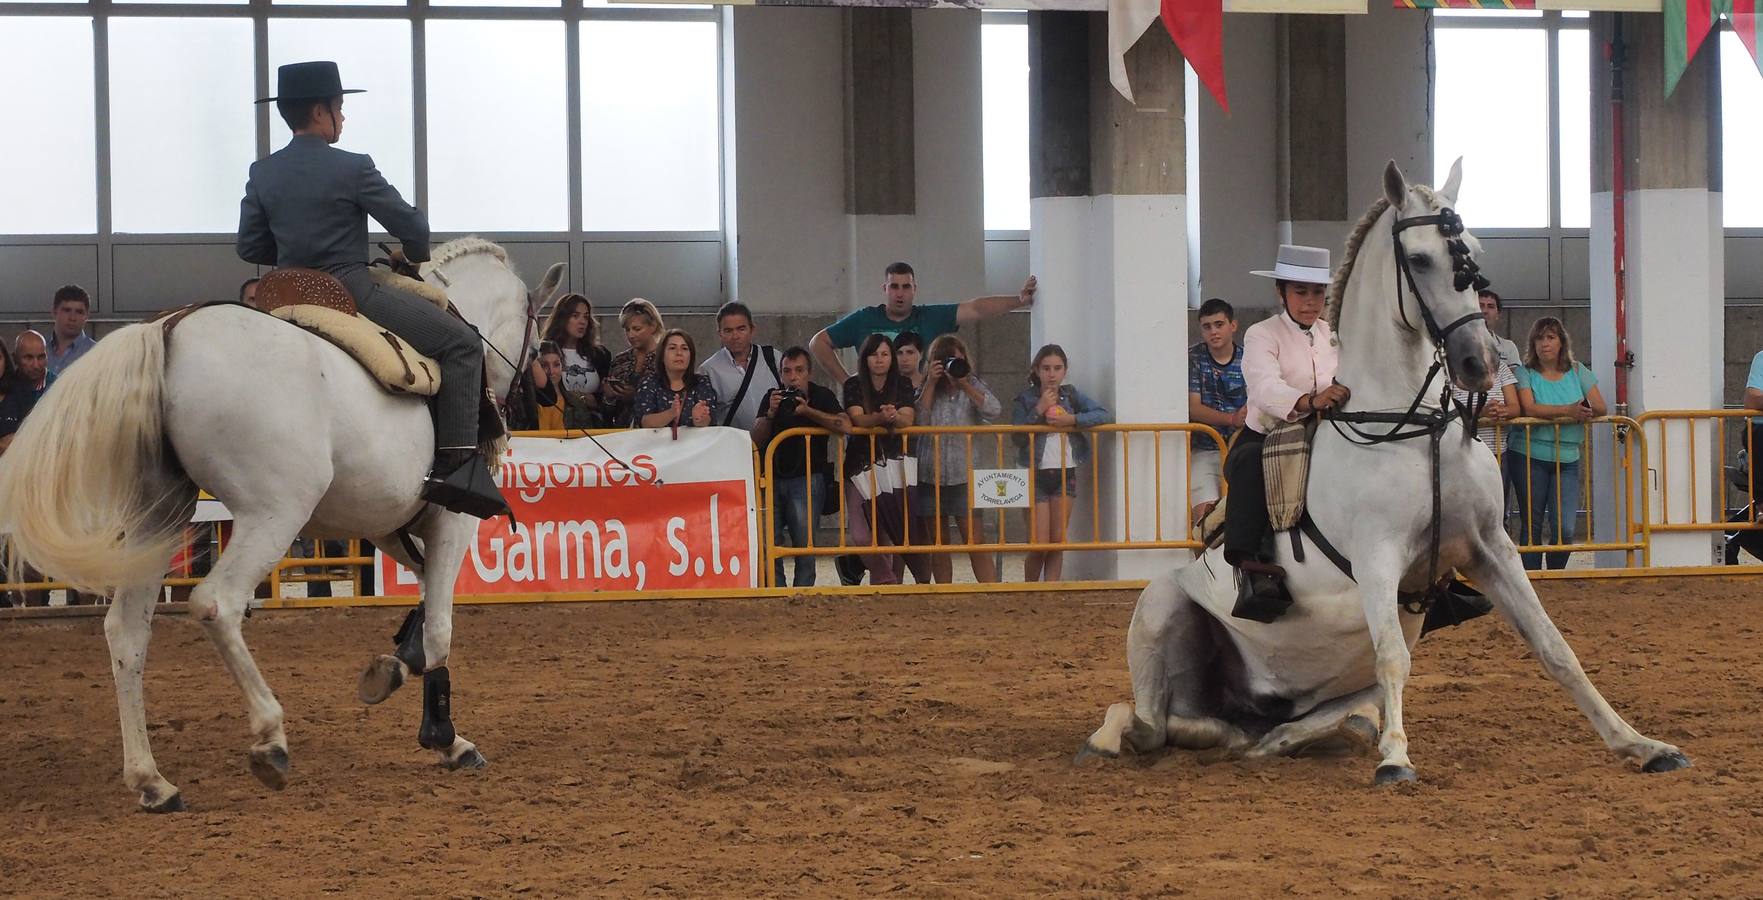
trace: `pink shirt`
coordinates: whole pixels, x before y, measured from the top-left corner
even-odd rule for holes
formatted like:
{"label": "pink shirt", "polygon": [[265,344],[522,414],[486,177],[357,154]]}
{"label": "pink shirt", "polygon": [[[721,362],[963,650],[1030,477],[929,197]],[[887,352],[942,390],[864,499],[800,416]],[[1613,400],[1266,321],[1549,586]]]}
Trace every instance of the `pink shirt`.
{"label": "pink shirt", "polygon": [[1246,385],[1249,411],[1247,426],[1264,435],[1281,421],[1294,421],[1302,417],[1294,411],[1299,398],[1333,384],[1339,355],[1327,323],[1321,318],[1306,332],[1283,311],[1276,316],[1256,323],[1244,335],[1242,367]]}

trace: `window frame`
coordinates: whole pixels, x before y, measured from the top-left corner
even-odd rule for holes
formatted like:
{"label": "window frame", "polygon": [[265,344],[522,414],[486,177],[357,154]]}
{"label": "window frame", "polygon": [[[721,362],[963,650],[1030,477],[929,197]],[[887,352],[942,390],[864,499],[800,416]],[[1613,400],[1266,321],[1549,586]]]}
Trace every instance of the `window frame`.
{"label": "window frame", "polygon": [[[94,31],[93,50],[97,225],[95,233],[0,234],[0,246],[96,246],[101,274],[94,296],[107,296],[113,247],[131,245],[232,243],[231,233],[117,233],[114,228],[110,120],[110,23],[119,18],[241,18],[253,22],[254,96],[267,96],[273,91],[273,74],[269,69],[269,22],[276,19],[397,19],[411,23],[413,203],[426,209],[429,199],[427,84],[427,22],[442,20],[514,20],[563,22],[565,26],[567,147],[565,154],[569,192],[569,229],[562,231],[472,231],[495,241],[569,243],[571,271],[580,271],[583,244],[623,242],[714,242],[724,245],[728,208],[727,17],[721,8],[626,8],[588,5],[581,0],[564,0],[554,7],[434,6],[427,0],[413,0],[398,6],[347,4],[302,5],[259,0],[226,4],[97,0],[41,0],[0,3],[0,28],[7,19],[50,16],[91,18]],[[717,30],[717,188],[718,229],[686,231],[587,231],[583,229],[583,193],[580,24],[584,21],[691,21],[715,23]],[[257,159],[270,154],[272,105],[262,104],[255,109],[255,146]],[[464,233],[436,233],[437,240]]]}

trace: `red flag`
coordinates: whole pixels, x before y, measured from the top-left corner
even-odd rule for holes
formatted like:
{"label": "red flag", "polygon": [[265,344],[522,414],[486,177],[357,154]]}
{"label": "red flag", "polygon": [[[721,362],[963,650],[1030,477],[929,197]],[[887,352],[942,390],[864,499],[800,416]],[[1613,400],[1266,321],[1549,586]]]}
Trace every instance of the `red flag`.
{"label": "red flag", "polygon": [[1220,106],[1228,114],[1222,40],[1223,0],[1161,0],[1160,17],[1181,53]]}

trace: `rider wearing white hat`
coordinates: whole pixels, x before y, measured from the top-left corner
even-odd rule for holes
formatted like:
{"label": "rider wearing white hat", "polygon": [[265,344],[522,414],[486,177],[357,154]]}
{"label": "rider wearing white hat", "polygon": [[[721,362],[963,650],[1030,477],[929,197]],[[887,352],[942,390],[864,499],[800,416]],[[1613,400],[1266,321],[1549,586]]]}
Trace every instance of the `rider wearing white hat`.
{"label": "rider wearing white hat", "polygon": [[1284,612],[1292,601],[1282,585],[1283,569],[1275,564],[1262,466],[1263,442],[1268,432],[1281,422],[1298,421],[1319,411],[1339,407],[1349,397],[1347,387],[1333,383],[1339,357],[1329,325],[1321,318],[1330,276],[1329,252],[1322,248],[1281,244],[1274,268],[1250,273],[1274,279],[1282,312],[1249,328],[1244,335],[1242,363],[1249,410],[1247,422],[1229,451],[1225,473],[1232,492],[1226,511],[1225,559],[1239,570],[1239,596],[1232,615],[1270,623]]}

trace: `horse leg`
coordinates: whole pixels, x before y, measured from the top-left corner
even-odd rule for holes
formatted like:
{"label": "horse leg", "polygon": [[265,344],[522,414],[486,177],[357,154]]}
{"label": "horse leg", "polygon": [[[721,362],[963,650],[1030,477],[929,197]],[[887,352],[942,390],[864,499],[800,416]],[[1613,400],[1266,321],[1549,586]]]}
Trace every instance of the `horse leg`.
{"label": "horse leg", "polygon": [[478,521],[460,513],[435,516],[426,530],[425,553],[427,564],[422,576],[424,683],[423,719],[418,734],[418,745],[438,753],[443,766],[452,769],[482,769],[488,764],[476,746],[456,733],[451,719],[449,658],[452,629],[451,619],[454,587],[470,543],[476,538]]}
{"label": "horse leg", "polygon": [[1365,752],[1377,746],[1379,735],[1379,689],[1376,685],[1323,703],[1297,720],[1280,725],[1268,732],[1256,745],[1245,752],[1247,758],[1303,755],[1307,753],[1325,753],[1351,750]]}
{"label": "horse leg", "polygon": [[261,674],[242,636],[242,622],[255,587],[284,555],[297,535],[298,525],[288,524],[303,517],[263,517],[247,515],[236,519],[235,537],[207,577],[191,591],[190,612],[201,624],[246,699],[251,732],[256,740],[249,750],[249,769],[264,785],[279,791],[287,785],[289,759],[283,725],[283,710]]}
{"label": "horse leg", "polygon": [[144,708],[143,675],[155,606],[160,598],[160,584],[156,581],[119,590],[106,615],[104,625],[117,695],[123,747],[123,774],[126,786],[138,793],[140,806],[146,812],[161,813],[182,811],[185,807],[178,789],[161,777],[152,755]]}
{"label": "horse leg", "polygon": [[1249,740],[1239,728],[1207,714],[1200,699],[1201,671],[1212,660],[1205,611],[1191,600],[1178,585],[1173,572],[1152,580],[1140,595],[1128,633],[1128,660],[1134,686],[1135,701],[1110,705],[1101,727],[1087,739],[1074,761],[1079,762],[1091,755],[1117,758],[1124,738],[1137,752],[1149,752],[1171,744],[1188,750],[1240,746]]}
{"label": "horse leg", "polygon": [[[358,678],[358,698],[369,706],[382,702],[400,688],[412,674],[422,674],[427,667],[423,646],[424,605],[420,603],[408,614],[395,639],[397,646],[394,654],[380,654],[370,661]],[[405,548],[402,540],[393,535],[371,538],[373,544],[389,557],[403,565],[422,579],[425,569]]]}
{"label": "horse leg", "polygon": [[1367,565],[1357,566],[1363,609],[1374,649],[1377,684],[1383,699],[1383,726],[1379,747],[1382,755],[1373,782],[1379,785],[1416,781],[1417,776],[1409,761],[1402,712],[1403,689],[1411,667],[1410,650],[1402,627],[1397,596],[1401,565],[1386,552],[1375,555]]}
{"label": "horse leg", "polygon": [[1503,541],[1504,546],[1485,553],[1466,571],[1493,602],[1539,660],[1547,673],[1567,691],[1611,751],[1620,757],[1640,764],[1646,773],[1670,771],[1690,767],[1690,760],[1674,745],[1644,737],[1611,707],[1585,674],[1577,658],[1543,608],[1509,541]]}

